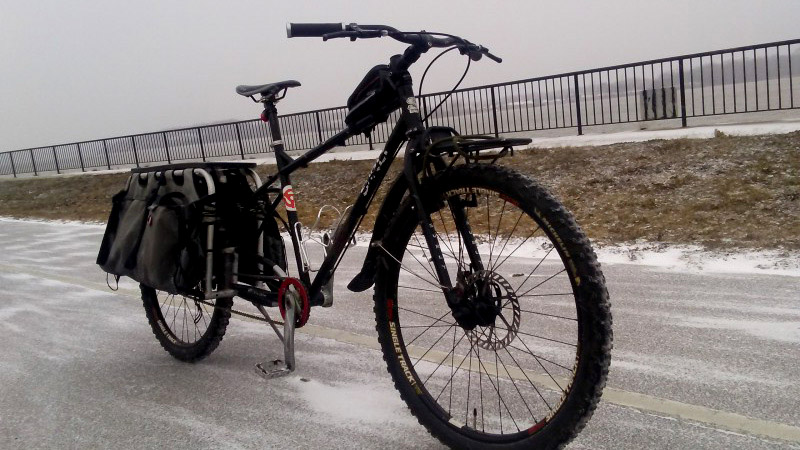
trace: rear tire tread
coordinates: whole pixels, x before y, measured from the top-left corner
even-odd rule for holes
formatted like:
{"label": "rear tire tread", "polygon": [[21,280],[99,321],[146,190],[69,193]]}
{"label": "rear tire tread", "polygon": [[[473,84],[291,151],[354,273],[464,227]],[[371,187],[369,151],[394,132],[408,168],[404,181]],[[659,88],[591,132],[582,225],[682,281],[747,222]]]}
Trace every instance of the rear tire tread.
{"label": "rear tire tread", "polygon": [[[200,339],[196,343],[185,345],[179,345],[173,342],[161,329],[160,320],[160,306],[154,289],[141,285],[142,299],[147,318],[153,333],[160,344],[167,352],[178,360],[190,363],[195,363],[209,356],[219,345],[225,334],[231,316],[230,312],[233,302],[232,298],[223,298],[215,300],[217,306],[211,316],[208,328]],[[164,327],[169,328],[165,322]]]}

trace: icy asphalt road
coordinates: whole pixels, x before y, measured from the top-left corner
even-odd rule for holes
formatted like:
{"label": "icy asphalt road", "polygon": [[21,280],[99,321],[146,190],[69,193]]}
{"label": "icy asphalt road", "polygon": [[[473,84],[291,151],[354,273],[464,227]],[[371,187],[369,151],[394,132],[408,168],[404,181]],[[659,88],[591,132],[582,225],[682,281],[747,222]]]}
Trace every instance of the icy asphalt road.
{"label": "icy asphalt road", "polygon": [[[336,303],[332,309],[313,309],[311,325],[298,334],[298,371],[292,377],[265,381],[255,375],[252,364],[280,355],[280,345],[265,325],[234,319],[220,347],[205,361],[192,365],[178,362],[163,352],[152,335],[133,284],[123,284],[119,293],[110,292],[94,260],[102,230],[101,226],[0,220],[0,392],[0,448],[441,448],[409,414],[386,374],[374,331],[370,293],[352,294],[343,287],[359,266],[364,247],[352,248],[337,276]],[[796,367],[800,352],[800,278],[791,276],[677,273],[642,265],[606,264],[604,268],[613,304],[615,342],[609,388],[593,419],[569,448],[639,449],[644,448],[800,448],[800,388]]]}

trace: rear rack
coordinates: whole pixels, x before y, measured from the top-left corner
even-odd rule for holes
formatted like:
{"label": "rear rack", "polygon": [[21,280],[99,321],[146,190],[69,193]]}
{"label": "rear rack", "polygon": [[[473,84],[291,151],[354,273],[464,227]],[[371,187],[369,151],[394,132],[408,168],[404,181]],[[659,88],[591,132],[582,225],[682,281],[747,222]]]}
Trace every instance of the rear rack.
{"label": "rear rack", "polygon": [[494,164],[499,158],[509,155],[513,155],[513,146],[529,145],[533,139],[525,138],[502,138],[484,135],[460,135],[455,129],[448,127],[435,126],[429,128],[426,132],[431,143],[424,151],[423,166],[428,170],[427,158],[431,156],[436,157],[446,155],[452,158],[447,167],[451,167],[461,158],[468,164],[489,160],[489,164]]}

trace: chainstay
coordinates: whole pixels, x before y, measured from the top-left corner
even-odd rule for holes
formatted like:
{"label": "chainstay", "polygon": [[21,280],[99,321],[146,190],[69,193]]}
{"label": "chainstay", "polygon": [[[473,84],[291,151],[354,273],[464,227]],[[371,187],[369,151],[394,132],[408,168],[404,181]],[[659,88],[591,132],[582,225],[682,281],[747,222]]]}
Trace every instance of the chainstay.
{"label": "chainstay", "polygon": [[[265,318],[252,314],[236,310],[232,308],[228,308],[220,307],[205,300],[201,299],[195,299],[196,302],[224,311],[229,313],[238,315],[246,317],[260,322],[269,323]],[[272,321],[276,325],[284,325],[284,323],[280,321]]]}

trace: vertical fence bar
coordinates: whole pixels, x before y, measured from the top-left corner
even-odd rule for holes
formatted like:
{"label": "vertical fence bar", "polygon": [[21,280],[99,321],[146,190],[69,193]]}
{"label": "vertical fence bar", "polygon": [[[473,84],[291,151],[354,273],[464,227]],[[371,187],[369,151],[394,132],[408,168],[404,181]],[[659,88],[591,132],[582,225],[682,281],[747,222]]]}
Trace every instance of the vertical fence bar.
{"label": "vertical fence bar", "polygon": [[131,137],[132,145],[135,161],[135,162],[137,169],[139,166],[139,161],[137,149],[135,139],[132,135]]}
{"label": "vertical fence bar", "polygon": [[494,88],[490,88],[491,94],[492,108],[494,128],[495,129],[495,133],[494,133],[496,137],[499,137],[499,132],[497,115],[496,104],[496,100],[495,95]]}
{"label": "vertical fence bar", "polygon": [[81,168],[82,172],[85,172],[85,168],[84,161],[82,155],[80,143],[77,143],[77,147],[79,159],[80,160]]}
{"label": "vertical fence bar", "polygon": [[235,123],[235,129],[241,157],[243,160],[245,159],[242,140],[240,131],[239,127],[239,123]]}
{"label": "vertical fence bar", "polygon": [[776,46],[777,73],[778,81],[777,79],[778,87],[778,109],[782,109],[782,100],[781,81],[780,58],[780,47]]}
{"label": "vertical fence bar", "polygon": [[685,91],[684,66],[683,59],[679,59],[679,87],[680,91],[681,113],[681,119],[682,127],[686,129],[687,125],[686,100]]}
{"label": "vertical fence bar", "polygon": [[794,94],[792,74],[792,69],[791,48],[791,44],[787,45],[788,57],[789,76],[790,92],[790,104],[791,108],[794,108]]}
{"label": "vertical fence bar", "polygon": [[38,177],[38,173],[35,161],[34,155],[31,148],[29,151],[31,159],[32,167],[34,171],[34,175]]}
{"label": "vertical fence bar", "polygon": [[110,160],[107,147],[106,140],[104,139],[103,138],[102,143],[106,159],[107,165],[107,167],[110,171]]}
{"label": "vertical fence bar", "polygon": [[204,145],[202,137],[201,129],[197,128],[198,135],[201,152],[202,159],[205,163],[206,159]]}
{"label": "vertical fence bar", "polygon": [[166,133],[162,131],[161,135],[165,146],[165,150],[168,164],[171,164],[171,159],[168,142],[166,138]]}
{"label": "vertical fence bar", "polygon": [[319,143],[321,143],[324,141],[321,127],[321,123],[319,113],[319,111],[316,111],[315,114],[316,124],[318,133]]}
{"label": "vertical fence bar", "polygon": [[583,135],[582,127],[581,108],[580,101],[579,88],[578,77],[576,73],[573,77],[575,93],[576,113],[577,119],[577,123],[578,135]]}
{"label": "vertical fence bar", "polygon": [[17,173],[15,168],[15,164],[13,155],[14,153],[13,152],[9,152],[9,155],[11,163],[12,171],[14,178],[16,178],[17,177]]}
{"label": "vertical fence bar", "polygon": [[57,174],[60,174],[60,168],[58,162],[57,154],[55,148],[55,146],[51,147],[54,159],[55,166],[56,168]]}

